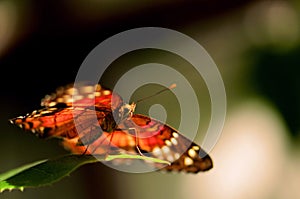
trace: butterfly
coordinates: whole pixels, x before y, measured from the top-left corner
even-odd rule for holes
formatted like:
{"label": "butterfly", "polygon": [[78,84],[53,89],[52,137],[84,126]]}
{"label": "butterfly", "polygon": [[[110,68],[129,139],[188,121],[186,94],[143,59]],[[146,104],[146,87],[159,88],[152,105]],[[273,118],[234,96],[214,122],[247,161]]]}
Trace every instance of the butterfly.
{"label": "butterfly", "polygon": [[[10,120],[11,123],[20,126],[23,130],[28,130],[35,134],[41,138],[58,138],[62,140],[61,144],[73,154],[114,154],[123,153],[143,155],[163,160],[170,162],[170,165],[159,166],[155,164],[160,170],[175,171],[181,171],[193,173],[197,173],[201,171],[207,171],[213,167],[212,159],[200,146],[186,138],[175,129],[153,118],[139,114],[134,114],[136,103],[129,104],[124,103],[121,97],[117,94],[108,89],[104,88],[99,84],[94,85],[88,84],[70,84],[63,87],[59,87],[56,91],[50,95],[46,95],[41,102],[42,108],[24,116],[20,116]],[[150,164],[148,161],[144,164]]]}

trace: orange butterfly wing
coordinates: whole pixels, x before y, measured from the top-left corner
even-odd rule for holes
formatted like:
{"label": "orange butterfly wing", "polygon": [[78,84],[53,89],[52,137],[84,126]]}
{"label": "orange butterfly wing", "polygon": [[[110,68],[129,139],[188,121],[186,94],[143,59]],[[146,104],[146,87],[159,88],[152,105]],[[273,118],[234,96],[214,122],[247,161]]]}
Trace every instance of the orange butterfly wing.
{"label": "orange butterfly wing", "polygon": [[[53,137],[72,139],[78,136],[78,132],[80,132],[80,138],[88,134],[99,133],[100,128],[99,125],[103,123],[103,119],[115,109],[119,108],[123,103],[119,95],[114,94],[109,90],[103,88],[98,84],[94,86],[86,84],[80,86],[76,88],[71,84],[64,87],[58,88],[56,92],[45,96],[41,103],[45,108],[38,110],[36,110],[29,114],[15,118],[10,120],[10,122],[17,125],[26,130],[30,130],[31,131],[40,137],[44,138]],[[77,122],[75,127],[74,119]]]}

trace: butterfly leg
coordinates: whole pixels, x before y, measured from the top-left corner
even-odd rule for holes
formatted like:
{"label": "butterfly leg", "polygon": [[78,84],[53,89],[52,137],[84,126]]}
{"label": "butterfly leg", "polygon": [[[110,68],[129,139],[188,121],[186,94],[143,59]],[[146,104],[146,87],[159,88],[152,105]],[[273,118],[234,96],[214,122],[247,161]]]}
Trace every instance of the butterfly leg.
{"label": "butterfly leg", "polygon": [[111,144],[113,139],[114,133],[113,132],[109,134],[110,136],[110,138],[109,143],[107,148],[109,149],[107,150],[106,151],[105,157],[106,156],[107,157],[111,149]]}
{"label": "butterfly leg", "polygon": [[145,156],[141,151],[139,147],[139,132],[134,128],[130,128],[128,129],[134,131],[135,139],[135,146],[137,151],[141,156]]}
{"label": "butterfly leg", "polygon": [[84,151],[81,155],[82,156],[84,156],[87,152],[90,145],[87,145]]}
{"label": "butterfly leg", "polygon": [[[86,147],[85,148],[82,154],[81,154],[82,156],[87,154],[89,148],[95,140],[96,139],[101,136],[97,135],[99,134],[93,135],[91,134],[93,133],[90,133],[86,135],[80,138],[80,139],[77,143],[77,145],[82,146]],[[90,132],[93,132],[94,131],[93,127],[94,126],[90,127]],[[96,149],[94,149],[89,153],[92,154],[94,153]],[[94,132],[93,134],[95,134]]]}

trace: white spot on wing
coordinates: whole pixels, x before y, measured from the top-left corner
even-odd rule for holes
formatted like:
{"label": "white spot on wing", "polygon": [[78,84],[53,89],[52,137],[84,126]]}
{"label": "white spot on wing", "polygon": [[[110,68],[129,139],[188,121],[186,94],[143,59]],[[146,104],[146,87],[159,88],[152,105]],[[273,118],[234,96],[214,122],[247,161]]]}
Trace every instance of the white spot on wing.
{"label": "white spot on wing", "polygon": [[172,144],[170,140],[166,140],[165,142],[167,146],[171,146]]}
{"label": "white spot on wing", "polygon": [[163,145],[162,150],[164,154],[169,154],[170,152],[170,148],[168,146],[164,146]]}
{"label": "white spot on wing", "polygon": [[47,105],[51,107],[56,105],[56,102],[53,101],[49,103],[49,104]]}
{"label": "white spot on wing", "polygon": [[171,138],[171,142],[175,145],[179,144],[178,143],[176,139],[177,138]]}
{"label": "white spot on wing", "polygon": [[57,98],[56,101],[58,103],[63,103],[64,101],[64,99],[60,97],[61,98]]}
{"label": "white spot on wing", "polygon": [[73,103],[74,101],[75,100],[71,97],[68,98],[64,101],[67,103]]}
{"label": "white spot on wing", "polygon": [[53,112],[49,110],[45,110],[40,113],[40,114],[44,115],[42,114],[48,114]]}
{"label": "white spot on wing", "polygon": [[41,116],[41,114],[33,114],[33,117],[36,118]]}
{"label": "white spot on wing", "polygon": [[107,90],[104,90],[103,93],[104,95],[108,95],[111,94],[111,91]]}
{"label": "white spot on wing", "polygon": [[101,92],[96,92],[93,94],[97,97],[100,97],[101,96]]}
{"label": "white spot on wing", "polygon": [[96,84],[95,86],[95,90],[97,90],[97,91],[101,90],[101,85],[100,84]]}
{"label": "white spot on wing", "polygon": [[185,157],[184,160],[184,165],[188,166],[192,165],[194,161],[189,157]]}
{"label": "white spot on wing", "polygon": [[173,137],[178,138],[179,137],[178,133],[174,132],[172,133]]}
{"label": "white spot on wing", "polygon": [[157,158],[162,158],[162,152],[160,148],[158,147],[154,147],[152,152],[154,156],[159,157]]}
{"label": "white spot on wing", "polygon": [[188,155],[193,158],[197,156],[197,154],[195,150],[191,148],[191,149],[188,150]]}
{"label": "white spot on wing", "polygon": [[196,151],[200,150],[200,147],[198,146],[193,146],[192,148]]}

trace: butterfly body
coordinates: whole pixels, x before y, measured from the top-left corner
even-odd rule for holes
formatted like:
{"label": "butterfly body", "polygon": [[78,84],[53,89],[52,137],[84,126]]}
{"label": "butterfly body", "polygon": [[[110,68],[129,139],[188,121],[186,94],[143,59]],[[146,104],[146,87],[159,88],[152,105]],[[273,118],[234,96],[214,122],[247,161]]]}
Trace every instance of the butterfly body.
{"label": "butterfly body", "polygon": [[62,145],[68,150],[75,154],[102,154],[124,152],[132,154],[139,154],[164,160],[169,161],[171,165],[159,168],[172,171],[183,171],[195,173],[208,170],[212,167],[212,160],[199,146],[183,136],[175,129],[159,121],[140,114],[134,114],[135,104],[127,104],[123,102],[120,96],[98,85],[70,85],[60,88],[53,95],[48,95],[42,100],[41,104],[44,108],[33,112],[29,114],[12,119],[11,123],[15,124],[26,130],[30,130],[41,138],[49,138],[56,137],[62,139]]}

